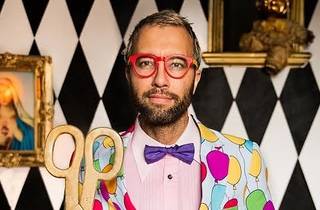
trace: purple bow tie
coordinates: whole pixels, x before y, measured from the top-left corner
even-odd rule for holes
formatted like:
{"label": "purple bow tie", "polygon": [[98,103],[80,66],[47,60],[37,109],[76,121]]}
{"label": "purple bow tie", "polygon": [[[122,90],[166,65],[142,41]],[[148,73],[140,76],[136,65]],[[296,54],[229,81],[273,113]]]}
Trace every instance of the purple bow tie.
{"label": "purple bow tie", "polygon": [[167,154],[169,154],[188,164],[191,164],[193,160],[194,152],[194,146],[193,142],[188,144],[183,145],[179,146],[177,145],[170,147],[166,147],[150,146],[146,145],[144,151],[144,156],[147,163],[148,164],[153,163],[161,159]]}

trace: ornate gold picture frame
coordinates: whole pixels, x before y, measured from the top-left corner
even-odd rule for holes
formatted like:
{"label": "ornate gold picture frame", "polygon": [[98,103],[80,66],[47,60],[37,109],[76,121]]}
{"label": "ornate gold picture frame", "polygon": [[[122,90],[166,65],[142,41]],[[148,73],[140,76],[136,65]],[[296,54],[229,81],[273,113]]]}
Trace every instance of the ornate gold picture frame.
{"label": "ornate gold picture frame", "polygon": [[[263,52],[234,52],[224,51],[223,47],[224,39],[223,41],[224,23],[224,0],[209,0],[208,23],[208,51],[203,53],[202,56],[204,60],[208,65],[215,66],[235,65],[239,66],[258,67],[262,67],[265,65],[267,53]],[[292,0],[291,3],[290,9],[288,12],[288,19],[299,23],[299,25],[304,26],[304,0]],[[288,58],[288,65],[294,67],[299,67],[307,63],[311,56],[310,52],[306,52],[300,47],[296,47],[296,52],[291,54]],[[247,11],[242,11],[245,16]]]}
{"label": "ornate gold picture frame", "polygon": [[46,137],[52,127],[53,113],[52,75],[51,68],[51,58],[44,56],[37,56],[17,55],[6,53],[0,55],[0,167],[6,167],[29,166],[39,166],[44,164],[44,146]]}

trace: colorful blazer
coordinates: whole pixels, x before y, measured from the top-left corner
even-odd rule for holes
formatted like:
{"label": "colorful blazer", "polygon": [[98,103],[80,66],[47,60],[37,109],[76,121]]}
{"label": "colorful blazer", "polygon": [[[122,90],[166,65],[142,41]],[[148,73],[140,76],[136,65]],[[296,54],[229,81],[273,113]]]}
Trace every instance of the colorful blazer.
{"label": "colorful blazer", "polygon": [[[267,185],[267,171],[262,159],[258,145],[252,141],[237,137],[223,134],[205,127],[201,122],[197,121],[197,125],[199,129],[201,137],[200,155],[201,165],[201,187],[202,195],[199,210],[274,210],[274,208]],[[116,178],[110,181],[100,181],[97,186],[93,210],[132,210],[136,209],[131,201],[126,189],[125,182],[125,174],[122,168]],[[96,170],[106,172],[111,170],[114,159],[114,146],[111,139],[107,138],[105,139],[97,140],[94,146],[94,163]],[[132,138],[134,131],[134,126],[128,130],[120,134],[122,137],[125,149]]]}

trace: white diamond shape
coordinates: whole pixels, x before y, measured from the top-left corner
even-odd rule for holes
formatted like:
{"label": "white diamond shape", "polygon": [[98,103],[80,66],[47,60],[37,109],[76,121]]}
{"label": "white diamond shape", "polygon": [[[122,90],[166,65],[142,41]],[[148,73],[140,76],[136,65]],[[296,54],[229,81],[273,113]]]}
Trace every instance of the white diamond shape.
{"label": "white diamond shape", "polygon": [[[54,150],[60,152],[54,152],[53,155],[54,161],[57,166],[61,168],[66,168],[69,166],[71,155],[74,150],[74,142],[72,137],[68,134],[61,134],[55,144]],[[61,125],[67,123],[61,108],[58,99],[55,104],[54,125],[55,126]]]}
{"label": "white diamond shape", "polygon": [[230,134],[233,135],[248,139],[248,136],[245,128],[239,111],[236,103],[234,102],[233,102],[227,117],[225,121],[222,129],[222,133]]}
{"label": "white diamond shape", "polygon": [[111,127],[111,125],[108,118],[106,111],[103,104],[102,100],[100,100],[98,107],[96,110],[96,112],[94,118],[90,127],[90,130],[95,128],[98,127]]}
{"label": "white diamond shape", "polygon": [[86,22],[80,37],[80,41],[84,51],[87,61],[92,73],[97,88],[101,96],[107,83],[110,74],[115,61],[117,57],[118,52],[122,43],[122,38],[111,6],[110,1],[100,0],[96,0],[93,5]]}
{"label": "white diamond shape", "polygon": [[59,94],[67,72],[72,58],[75,51],[78,40],[77,36],[66,2],[63,0],[53,0],[48,3],[47,7],[40,24],[36,36],[36,40],[38,48],[42,55],[51,55],[53,62],[54,75],[53,86],[57,97]]}
{"label": "white diamond shape", "polygon": [[64,187],[65,189],[64,179],[60,178],[56,178],[51,175],[44,167],[40,167],[39,169],[44,183],[46,187],[47,192],[51,202],[53,209],[60,209],[62,203],[64,198]]}
{"label": "white diamond shape", "polygon": [[313,43],[312,42],[309,49],[312,54],[312,57],[310,61],[313,71],[314,74],[316,78],[317,84],[318,82],[318,87],[320,87],[320,70],[319,72],[320,64],[320,4],[319,0],[314,11],[311,21],[309,25],[309,30],[313,31],[313,32],[315,36]]}
{"label": "white diamond shape", "polygon": [[297,153],[292,136],[289,129],[284,113],[279,101],[278,101],[275,107],[274,111],[267,128],[261,144],[261,150],[264,155],[265,162],[268,168],[269,176],[269,184],[272,197],[274,203],[275,209],[278,209],[281,203],[283,197],[285,193],[297,160]]}
{"label": "white diamond shape", "polygon": [[56,126],[62,124],[66,124],[66,120],[65,118],[59,102],[60,101],[56,100],[54,108],[54,125]]}
{"label": "white diamond shape", "polygon": [[239,66],[231,67],[225,66],[224,69],[225,74],[229,85],[234,99],[235,98],[236,98],[241,82],[243,77],[246,70],[246,67],[237,67]]}
{"label": "white diamond shape", "polygon": [[75,145],[72,136],[68,134],[60,134],[56,140],[54,145],[53,160],[56,166],[59,168],[65,169],[69,167],[72,154],[73,154],[75,147]]}
{"label": "white diamond shape", "polygon": [[[182,16],[186,16],[188,20],[192,23],[192,27],[198,39],[200,47],[202,51],[207,51],[207,41],[208,37],[207,32],[208,28],[208,24],[202,8],[200,2],[201,1],[195,1],[185,0],[181,8],[180,13]],[[209,66],[207,65],[202,61],[200,68],[205,68]]]}
{"label": "white diamond shape", "polygon": [[318,111],[313,121],[313,123],[310,129],[303,147],[299,158],[302,169],[312,197],[317,210],[320,209],[320,184],[319,180],[320,174],[320,170],[318,162],[320,159],[320,154],[319,150],[320,146],[320,134],[319,130],[320,126],[320,108]]}
{"label": "white diamond shape", "polygon": [[276,75],[275,76],[271,76],[271,80],[273,84],[275,91],[278,97],[280,97],[280,95],[284,86],[285,83],[288,75],[289,73],[290,67],[286,66],[288,67],[286,67]]}
{"label": "white diamond shape", "polygon": [[[54,209],[60,209],[64,196],[64,190],[65,188],[64,179],[56,178],[49,174],[45,168],[40,168],[40,172],[42,176],[45,185],[51,202]],[[67,134],[61,134],[55,144],[53,156],[54,162],[57,167],[64,169],[68,167],[70,162],[71,155],[74,150],[74,144],[73,140],[71,136]],[[55,103],[54,112],[55,110],[54,119],[54,126],[60,125],[62,124],[66,124],[66,120],[58,100]]]}
{"label": "white diamond shape", "polygon": [[154,1],[152,0],[140,0],[137,5],[132,17],[130,23],[127,28],[127,30],[125,34],[124,39],[126,45],[128,44],[128,40],[136,25],[140,20],[153,13],[158,11],[157,7]]}
{"label": "white diamond shape", "polygon": [[17,168],[13,168],[9,169],[5,168],[0,168],[0,181],[5,194],[8,200],[9,206],[10,204],[11,209],[15,209],[18,200],[28,174],[30,169],[29,167],[21,167]]}
{"label": "white diamond shape", "polygon": [[0,29],[1,27],[0,34],[0,52],[4,53],[5,52],[15,53],[20,54],[28,54],[32,45],[33,39],[34,39],[33,34],[23,4],[21,0],[12,0],[8,1],[5,1],[0,15]]}

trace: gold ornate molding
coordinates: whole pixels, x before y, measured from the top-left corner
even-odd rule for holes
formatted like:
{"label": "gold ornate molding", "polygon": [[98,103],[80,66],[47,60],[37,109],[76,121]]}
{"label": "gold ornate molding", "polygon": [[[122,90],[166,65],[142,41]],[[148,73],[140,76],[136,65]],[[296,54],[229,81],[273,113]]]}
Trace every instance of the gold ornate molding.
{"label": "gold ornate molding", "polygon": [[[264,66],[266,61],[267,53],[218,53],[206,52],[202,54],[202,56],[205,62],[210,65],[217,66],[233,65],[238,66],[258,67],[262,67]],[[311,54],[307,52],[303,52],[299,53],[292,53],[288,59],[288,65],[292,67],[300,67],[306,64],[311,57]]]}

